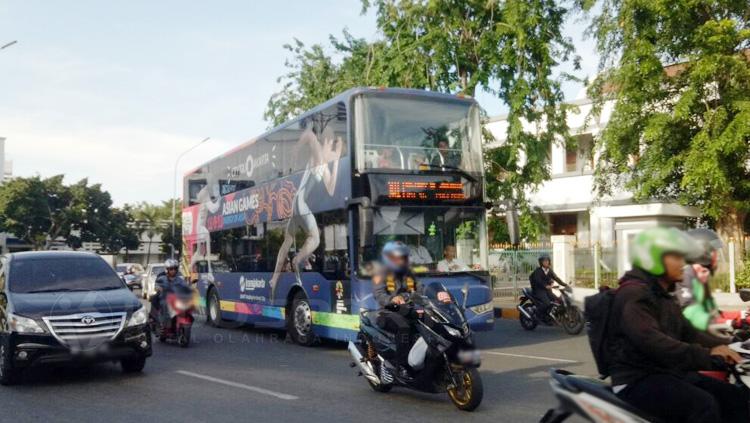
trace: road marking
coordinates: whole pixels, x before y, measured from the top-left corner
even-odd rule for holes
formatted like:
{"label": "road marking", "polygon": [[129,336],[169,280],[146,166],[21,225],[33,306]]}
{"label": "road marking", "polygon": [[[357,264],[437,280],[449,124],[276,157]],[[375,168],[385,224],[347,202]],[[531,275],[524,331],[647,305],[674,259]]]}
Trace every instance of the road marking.
{"label": "road marking", "polygon": [[482,351],[482,354],[488,354],[493,355],[514,357],[531,359],[547,361],[565,363],[578,363],[578,361],[574,360],[556,358],[548,357],[519,354],[506,353],[491,351]]}
{"label": "road marking", "polygon": [[224,385],[254,392],[275,397],[284,400],[297,400],[299,397],[269,390],[258,387],[252,386],[204,375],[182,370],[178,370],[176,373]]}

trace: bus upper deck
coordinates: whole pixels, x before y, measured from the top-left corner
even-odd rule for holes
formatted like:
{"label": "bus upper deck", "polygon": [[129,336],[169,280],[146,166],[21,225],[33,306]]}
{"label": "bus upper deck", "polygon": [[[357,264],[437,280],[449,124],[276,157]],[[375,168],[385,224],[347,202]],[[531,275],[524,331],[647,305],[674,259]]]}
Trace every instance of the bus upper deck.
{"label": "bus upper deck", "polygon": [[197,279],[211,319],[230,319],[288,328],[297,342],[311,335],[347,339],[358,324],[358,311],[375,307],[370,277],[384,243],[395,238],[404,241],[412,249],[412,262],[420,280],[442,282],[463,302],[463,288],[468,286],[467,319],[476,330],[493,327],[489,277],[486,271],[486,233],[479,111],[474,100],[416,90],[359,88],[350,90],[185,175],[183,231],[183,263]]}

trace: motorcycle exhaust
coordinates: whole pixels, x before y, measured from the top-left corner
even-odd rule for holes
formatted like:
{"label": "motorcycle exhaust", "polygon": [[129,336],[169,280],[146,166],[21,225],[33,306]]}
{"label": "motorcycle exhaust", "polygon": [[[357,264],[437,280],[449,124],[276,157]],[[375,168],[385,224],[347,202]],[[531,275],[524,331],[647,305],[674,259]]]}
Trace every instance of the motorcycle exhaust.
{"label": "motorcycle exhaust", "polygon": [[351,340],[348,344],[348,349],[354,361],[354,362],[365,377],[372,382],[378,385],[382,384],[379,378],[375,373],[374,370],[369,363],[365,362],[359,350],[355,344]]}
{"label": "motorcycle exhaust", "polygon": [[527,312],[525,308],[519,305],[517,308],[519,311],[521,313],[526,317],[529,319],[533,320],[533,317]]}

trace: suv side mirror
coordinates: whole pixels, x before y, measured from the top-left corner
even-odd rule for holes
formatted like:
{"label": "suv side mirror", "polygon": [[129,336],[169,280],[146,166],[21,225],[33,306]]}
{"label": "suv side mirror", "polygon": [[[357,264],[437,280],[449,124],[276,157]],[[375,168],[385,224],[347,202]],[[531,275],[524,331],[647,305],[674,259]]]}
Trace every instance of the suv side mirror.
{"label": "suv side mirror", "polygon": [[750,289],[746,288],[743,288],[742,290],[741,288],[739,294],[742,301],[745,302],[746,302],[750,301]]}

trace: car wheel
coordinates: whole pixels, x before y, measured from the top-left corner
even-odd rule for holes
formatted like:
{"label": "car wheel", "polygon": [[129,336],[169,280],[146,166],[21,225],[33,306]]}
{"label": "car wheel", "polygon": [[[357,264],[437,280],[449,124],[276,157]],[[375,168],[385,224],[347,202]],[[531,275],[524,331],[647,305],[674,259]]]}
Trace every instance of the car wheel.
{"label": "car wheel", "polygon": [[222,327],[223,319],[221,318],[221,314],[220,301],[218,293],[216,289],[212,288],[209,292],[207,300],[206,315],[207,323],[212,326],[217,327]]}
{"label": "car wheel", "polygon": [[292,307],[287,319],[287,331],[295,343],[304,346],[312,346],[317,339],[313,333],[312,310],[309,301],[303,292],[299,291],[295,295],[292,302]]}
{"label": "car wheel", "polygon": [[14,368],[11,357],[11,352],[7,345],[6,339],[3,339],[0,343],[0,385],[8,386],[17,382],[18,373],[18,369]]}
{"label": "car wheel", "polygon": [[144,369],[146,361],[146,356],[140,355],[142,356],[138,356],[122,359],[120,362],[123,372],[128,373],[135,373],[140,372]]}

